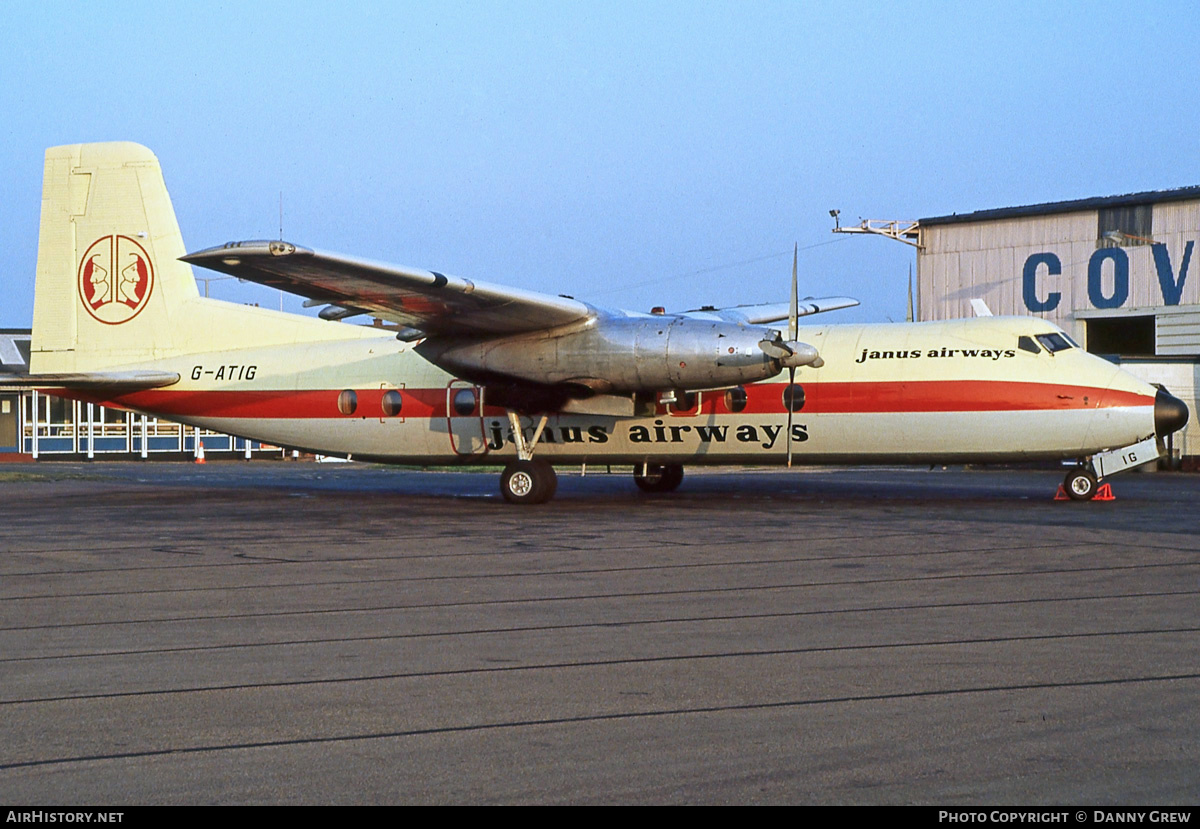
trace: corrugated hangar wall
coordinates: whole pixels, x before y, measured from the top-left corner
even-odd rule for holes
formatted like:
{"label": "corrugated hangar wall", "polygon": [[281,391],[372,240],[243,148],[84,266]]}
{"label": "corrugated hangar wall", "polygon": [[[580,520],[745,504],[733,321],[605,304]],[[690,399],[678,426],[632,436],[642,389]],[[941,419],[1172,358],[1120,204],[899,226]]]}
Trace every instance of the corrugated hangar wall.
{"label": "corrugated hangar wall", "polygon": [[1127,369],[1148,381],[1161,383],[1190,404],[1191,416],[1187,430],[1175,442],[1177,452],[1184,455],[1200,455],[1197,389],[1200,384],[1200,281],[1195,249],[1200,241],[1200,186],[1180,189],[984,211],[920,219],[917,264],[917,318],[926,321],[972,316],[971,299],[982,298],[995,315],[1037,315],[1060,325],[1088,350],[1115,358]]}

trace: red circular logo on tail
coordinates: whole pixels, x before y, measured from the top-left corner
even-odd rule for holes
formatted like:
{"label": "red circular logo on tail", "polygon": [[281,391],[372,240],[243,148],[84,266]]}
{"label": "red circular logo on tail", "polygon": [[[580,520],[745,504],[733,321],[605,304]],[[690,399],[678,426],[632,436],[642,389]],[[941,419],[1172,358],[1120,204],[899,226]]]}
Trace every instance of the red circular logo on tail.
{"label": "red circular logo on tail", "polygon": [[146,305],[152,292],[154,277],[151,258],[138,241],[123,235],[111,235],[95,240],[80,259],[78,274],[78,291],[84,307],[92,317],[103,323],[112,325],[124,323],[134,318]]}

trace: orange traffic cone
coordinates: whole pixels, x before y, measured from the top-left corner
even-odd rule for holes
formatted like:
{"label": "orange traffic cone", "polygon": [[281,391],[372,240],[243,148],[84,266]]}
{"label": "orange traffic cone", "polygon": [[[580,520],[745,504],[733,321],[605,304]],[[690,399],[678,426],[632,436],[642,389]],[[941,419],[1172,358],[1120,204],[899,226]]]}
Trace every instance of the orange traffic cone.
{"label": "orange traffic cone", "polygon": [[194,464],[206,464],[203,441],[197,441],[194,457]]}

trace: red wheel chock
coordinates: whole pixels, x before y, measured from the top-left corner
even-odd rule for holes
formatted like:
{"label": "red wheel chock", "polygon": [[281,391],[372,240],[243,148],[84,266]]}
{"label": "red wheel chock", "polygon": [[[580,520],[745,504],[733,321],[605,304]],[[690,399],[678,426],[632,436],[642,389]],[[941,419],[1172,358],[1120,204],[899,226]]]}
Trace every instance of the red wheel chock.
{"label": "red wheel chock", "polygon": [[[1096,501],[1112,501],[1116,500],[1115,496],[1109,483],[1104,483],[1098,487],[1096,493],[1091,500]],[[1058,501],[1066,501],[1071,500],[1067,494],[1062,484],[1060,484],[1053,500]]]}

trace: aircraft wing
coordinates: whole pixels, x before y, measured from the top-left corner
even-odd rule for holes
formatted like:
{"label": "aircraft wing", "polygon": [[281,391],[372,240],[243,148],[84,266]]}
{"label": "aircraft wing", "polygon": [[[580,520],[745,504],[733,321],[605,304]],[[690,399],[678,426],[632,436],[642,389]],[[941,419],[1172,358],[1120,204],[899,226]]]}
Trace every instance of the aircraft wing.
{"label": "aircraft wing", "polygon": [[586,319],[595,313],[589,306],[576,300],[455,277],[436,272],[386,264],[303,248],[283,241],[246,241],[210,248],[181,257],[183,261],[309,298],[309,305],[327,303],[335,307],[322,313],[327,320],[364,312],[409,327],[427,335],[493,336],[548,329]]}

